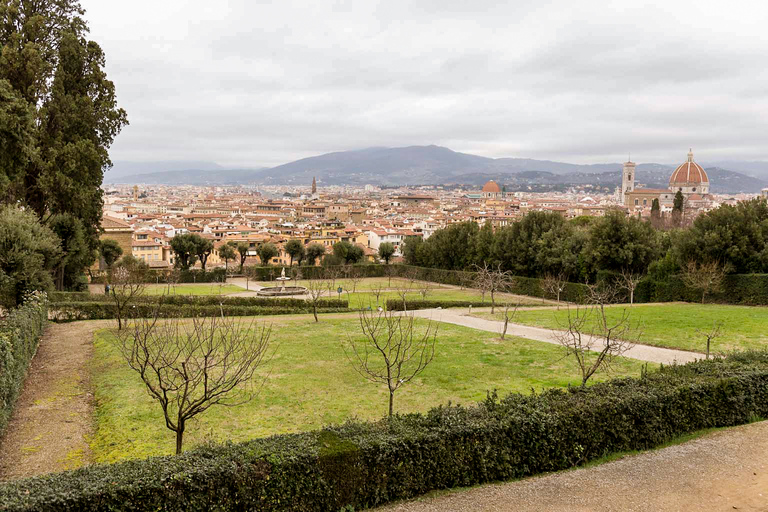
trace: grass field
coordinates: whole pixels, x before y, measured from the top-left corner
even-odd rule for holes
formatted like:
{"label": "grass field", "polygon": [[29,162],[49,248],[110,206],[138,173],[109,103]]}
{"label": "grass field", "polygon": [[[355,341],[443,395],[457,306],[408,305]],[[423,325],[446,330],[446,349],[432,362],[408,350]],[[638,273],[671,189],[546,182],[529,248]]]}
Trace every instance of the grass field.
{"label": "grass field", "polygon": [[[306,316],[272,317],[274,346],[278,350],[268,367],[271,373],[259,396],[249,403],[236,407],[212,407],[189,425],[185,438],[186,448],[205,441],[242,440],[279,433],[296,432],[342,422],[348,418],[379,419],[387,412],[387,394],[384,387],[366,381],[348,364],[340,342],[359,333],[357,318],[322,317],[318,324]],[[560,347],[539,342],[509,337],[502,343],[495,334],[447,324],[439,324],[436,358],[420,378],[399,390],[395,398],[395,409],[400,412],[423,411],[448,402],[468,404],[483,399],[488,390],[497,389],[503,394],[579,383],[573,360],[564,359]],[[149,398],[138,375],[128,368],[115,348],[113,335],[107,330],[96,334],[92,379],[97,407],[97,429],[90,442],[95,461],[102,462],[172,453],[174,445],[173,433],[165,428],[159,406]],[[618,375],[640,375],[641,363],[626,359],[617,366]]]}
{"label": "grass field", "polygon": [[[635,305],[630,308],[632,322],[640,328],[640,343],[651,345],[703,352],[706,348],[706,339],[701,333],[697,333],[695,329],[711,330],[715,321],[721,323],[722,335],[714,341],[711,349],[713,353],[724,352],[740,349],[758,349],[768,347],[768,307],[758,307],[700,304],[676,304],[654,305]],[[568,314],[565,308],[558,310],[520,311],[514,319],[515,323],[556,329],[566,327]],[[608,309],[609,319],[618,319],[625,306],[614,306]],[[500,316],[488,313],[480,313],[474,316],[500,320]]]}
{"label": "grass field", "polygon": [[143,292],[147,295],[162,295],[166,294],[175,295],[223,295],[245,291],[245,289],[231,284],[207,283],[205,284],[178,284],[169,288],[168,285],[156,284],[148,285]]}

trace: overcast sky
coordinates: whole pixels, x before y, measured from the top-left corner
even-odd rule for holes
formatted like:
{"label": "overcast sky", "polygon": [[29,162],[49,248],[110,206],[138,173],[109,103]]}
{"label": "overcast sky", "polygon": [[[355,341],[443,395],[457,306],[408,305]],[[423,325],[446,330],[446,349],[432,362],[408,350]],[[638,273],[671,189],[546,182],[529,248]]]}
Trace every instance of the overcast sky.
{"label": "overcast sky", "polygon": [[478,0],[295,1],[215,0],[82,0],[93,37],[107,54],[107,70],[130,121],[112,147],[112,160],[205,160],[238,167],[274,165],[321,153],[374,146],[434,144],[491,157],[523,157],[584,163],[620,161],[631,151],[634,161],[683,162],[690,146],[699,161],[727,158],[768,160],[768,38],[765,34],[768,4],[757,1],[680,2],[531,1],[489,2]]}

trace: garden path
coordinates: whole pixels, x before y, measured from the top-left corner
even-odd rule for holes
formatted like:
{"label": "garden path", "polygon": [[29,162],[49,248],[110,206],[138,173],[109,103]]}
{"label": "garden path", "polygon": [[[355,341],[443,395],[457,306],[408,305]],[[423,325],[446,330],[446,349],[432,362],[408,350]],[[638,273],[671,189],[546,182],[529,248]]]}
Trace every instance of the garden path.
{"label": "garden path", "polygon": [[112,326],[112,321],[91,321],[49,325],[42,338],[37,352],[31,363],[25,383],[0,446],[0,481],[33,476],[78,467],[89,462],[90,452],[87,437],[93,430],[93,397],[90,389],[88,364],[92,356],[94,330]]}
{"label": "garden path", "polygon": [[618,460],[591,467],[549,474],[506,483],[486,485],[466,490],[460,490],[383,507],[376,512],[535,512],[684,511],[768,511],[768,421],[712,432],[689,442],[622,458]]}
{"label": "garden path", "polygon": [[[466,315],[465,310],[447,309],[427,309],[409,312],[415,316],[491,332],[501,333],[503,328],[503,322],[484,319]],[[640,344],[636,344],[626,352],[624,356],[639,360],[657,363],[670,364],[674,363],[683,364],[698,359],[704,358],[704,354],[686,351],[655,347]],[[507,330],[507,335],[521,337],[553,344],[559,344],[554,332],[549,329],[528,326],[510,323]],[[595,341],[595,350],[600,350],[604,345],[599,339]]]}

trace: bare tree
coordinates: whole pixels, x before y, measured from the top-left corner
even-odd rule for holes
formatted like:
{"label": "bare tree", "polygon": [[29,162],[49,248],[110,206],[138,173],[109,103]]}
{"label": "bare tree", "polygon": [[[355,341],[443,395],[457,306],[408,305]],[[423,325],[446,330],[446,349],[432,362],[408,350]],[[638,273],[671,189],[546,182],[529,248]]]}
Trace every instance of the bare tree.
{"label": "bare tree", "polygon": [[389,416],[393,416],[393,405],[395,392],[402,386],[410,382],[427,367],[434,357],[437,338],[437,327],[429,322],[425,331],[419,335],[414,332],[414,317],[390,312],[367,311],[363,310],[359,315],[360,327],[365,339],[354,339],[350,337],[342,346],[349,361],[361,376],[372,382],[386,384],[389,394]]}
{"label": "bare tree", "polygon": [[504,309],[504,318],[503,329],[501,333],[501,339],[504,340],[507,332],[509,323],[513,320],[517,313],[519,307],[519,303],[515,303],[510,311],[511,304],[506,302]]}
{"label": "bare tree", "polygon": [[349,270],[347,272],[347,280],[351,283],[352,287],[352,293],[355,293],[357,287],[363,279],[361,271],[359,269],[352,266],[348,266]]}
{"label": "bare tree", "polygon": [[432,284],[427,281],[420,280],[415,282],[415,286],[422,298],[422,300],[426,300],[427,296],[432,290]]}
{"label": "bare tree", "polygon": [[412,292],[413,281],[409,280],[405,281],[402,285],[395,290],[395,294],[396,293],[400,299],[403,305],[403,311],[407,311],[407,302],[408,294]]}
{"label": "bare tree", "polygon": [[167,285],[167,294],[176,293],[176,287],[181,279],[181,270],[174,268],[165,273],[165,281]]}
{"label": "bare tree", "polygon": [[615,359],[623,354],[634,346],[634,341],[640,336],[631,323],[629,309],[623,308],[619,319],[609,319],[605,305],[611,303],[607,300],[616,296],[616,292],[605,288],[590,287],[590,303],[586,306],[568,307],[567,325],[564,330],[554,331],[554,338],[566,349],[566,356],[573,356],[581,373],[582,387],[586,386],[588,380],[597,372],[602,370],[611,371]]}
{"label": "bare tree", "polygon": [[704,304],[707,294],[721,290],[726,274],[725,269],[716,262],[712,262],[699,264],[694,261],[690,261],[685,267],[681,275],[684,284],[688,287],[701,292],[702,296],[701,303]]}
{"label": "bare tree", "polygon": [[310,302],[315,321],[315,323],[319,321],[317,312],[318,304],[322,298],[328,285],[326,281],[318,279],[309,279],[306,284],[307,292],[307,300]]}
{"label": "bare tree", "polygon": [[483,302],[486,293],[489,293],[491,300],[491,314],[495,313],[495,294],[511,288],[513,278],[511,272],[501,270],[501,265],[497,264],[495,267],[490,265],[486,262],[481,266],[475,264],[476,272],[475,283],[477,287],[481,289],[483,294]]}
{"label": "bare tree", "polygon": [[123,357],[132,369],[140,375],[150,396],[161,405],[167,428],[176,433],[176,454],[182,453],[183,437],[187,422],[214,405],[235,406],[249,401],[261,389],[253,386],[254,375],[264,362],[272,329],[265,326],[258,330],[254,323],[223,317],[195,317],[190,320],[176,318],[160,319],[157,308],[152,318],[134,319],[130,328],[118,335],[118,345]]}
{"label": "bare tree", "polygon": [[706,331],[700,329],[696,329],[696,332],[706,338],[706,359],[709,359],[710,353],[711,343],[722,335],[722,323],[719,321],[715,321],[711,329]]}
{"label": "bare tree", "polygon": [[620,280],[621,286],[624,289],[629,293],[630,305],[633,305],[634,301],[634,293],[643,276],[640,274],[634,273],[631,271],[626,269],[622,271]]}
{"label": "bare tree", "polygon": [[542,280],[541,285],[544,291],[551,297],[556,298],[558,310],[559,309],[561,294],[563,292],[566,281],[566,277],[562,272],[557,274],[546,274]]}
{"label": "bare tree", "polygon": [[382,284],[379,283],[377,284],[371,288],[371,292],[376,298],[377,307],[379,304],[381,295],[384,293],[384,288]]}
{"label": "bare tree", "polygon": [[137,262],[130,261],[120,264],[110,272],[111,294],[115,316],[118,322],[118,330],[122,329],[128,308],[137,298],[143,294],[146,287],[146,264],[140,261]]}

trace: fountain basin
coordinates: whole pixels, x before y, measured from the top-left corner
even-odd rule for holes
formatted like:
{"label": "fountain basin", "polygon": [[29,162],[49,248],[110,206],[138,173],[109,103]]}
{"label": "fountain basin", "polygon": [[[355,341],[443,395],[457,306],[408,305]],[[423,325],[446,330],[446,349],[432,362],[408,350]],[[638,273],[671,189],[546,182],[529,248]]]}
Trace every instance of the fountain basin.
{"label": "fountain basin", "polygon": [[256,292],[258,296],[271,296],[275,297],[279,296],[283,296],[302,295],[307,293],[307,288],[302,286],[286,286],[284,287],[268,287],[260,289]]}

